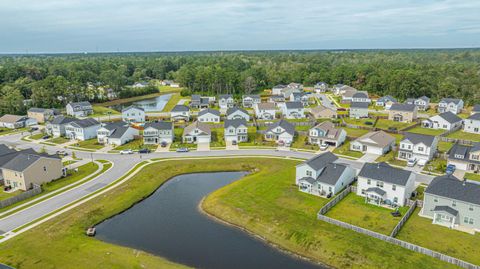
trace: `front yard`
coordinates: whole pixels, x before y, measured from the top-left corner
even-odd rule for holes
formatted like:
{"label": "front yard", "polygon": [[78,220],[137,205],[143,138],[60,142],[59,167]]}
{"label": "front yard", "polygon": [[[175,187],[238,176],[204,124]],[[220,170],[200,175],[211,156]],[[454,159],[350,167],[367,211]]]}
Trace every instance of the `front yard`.
{"label": "front yard", "polygon": [[250,128],[255,128],[253,127],[249,127],[248,132],[248,142],[243,142],[238,144],[240,148],[245,147],[275,147],[277,146],[275,142],[273,141],[264,141],[264,137],[263,135],[258,133],[257,134],[255,130],[250,131]]}
{"label": "front yard", "polygon": [[224,128],[212,128],[211,131],[211,138],[210,147],[213,148],[225,148],[226,145],[224,135]]}
{"label": "front yard", "polygon": [[125,150],[129,149],[134,150],[138,150],[146,148],[152,150],[150,151],[154,151],[157,149],[158,145],[150,144],[145,145],[143,142],[143,139],[136,139],[127,143],[114,148],[114,150]]}
{"label": "front yard", "polygon": [[391,151],[384,155],[380,156],[376,159],[376,162],[386,162],[393,165],[406,167],[405,166],[407,165],[407,162],[396,158],[398,153],[395,151],[391,150]]}
{"label": "front yard", "polygon": [[479,181],[480,183],[480,174],[470,173],[466,173],[464,177],[470,180]]}
{"label": "front yard", "polygon": [[335,148],[333,151],[333,153],[347,156],[357,159],[362,157],[365,154],[363,153],[358,151],[354,151],[350,150],[350,141],[346,141],[344,144],[339,147]]}
{"label": "front yard", "polygon": [[8,192],[3,191],[3,187],[2,185],[2,190],[0,190],[0,201],[13,197],[21,193],[23,192],[20,190],[15,191],[7,193]]}
{"label": "front yard", "polygon": [[442,133],[446,132],[446,130],[438,129],[426,128],[418,127],[414,127],[416,128],[409,129],[408,132],[413,133],[428,135],[435,136],[441,135]]}
{"label": "front yard", "polygon": [[[389,235],[402,217],[393,217],[390,213],[394,210],[374,205],[367,204],[364,197],[359,196],[354,193],[350,193],[329,211],[327,212],[326,216],[364,228],[387,235]],[[403,214],[408,210],[408,207],[402,207],[398,210]]]}
{"label": "front yard", "polygon": [[83,141],[81,141],[71,146],[82,148],[94,150],[102,149],[104,146],[104,145],[97,142],[99,141],[95,138],[96,139],[91,139]]}
{"label": "front yard", "polygon": [[435,158],[430,161],[424,166],[423,171],[427,172],[431,172],[435,173],[444,174],[446,170],[447,162],[448,161],[440,158]]}
{"label": "front yard", "polygon": [[480,134],[478,134],[468,133],[461,130],[456,131],[446,136],[449,138],[463,140],[467,140],[475,142],[480,142]]}
{"label": "front yard", "polygon": [[68,138],[62,137],[55,137],[57,138],[53,138],[45,141],[46,142],[57,144],[62,144],[66,143],[70,141]]}
{"label": "front yard", "polygon": [[291,146],[292,148],[310,150],[317,151],[319,150],[319,146],[315,144],[315,145],[308,144],[308,136],[300,135],[294,139],[294,141]]}

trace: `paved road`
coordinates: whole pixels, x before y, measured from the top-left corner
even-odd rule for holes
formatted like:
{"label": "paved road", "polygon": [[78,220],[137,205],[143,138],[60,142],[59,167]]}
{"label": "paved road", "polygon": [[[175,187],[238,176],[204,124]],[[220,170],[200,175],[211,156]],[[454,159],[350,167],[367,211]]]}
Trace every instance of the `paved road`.
{"label": "paved road", "polygon": [[320,93],[314,93],[313,96],[315,96],[322,104],[324,106],[331,109],[335,110],[336,108],[335,104],[333,104],[331,100],[324,94]]}
{"label": "paved road", "polygon": [[[192,151],[187,153],[165,152],[155,152],[147,155],[141,154],[125,155],[102,153],[94,153],[75,151],[77,156],[81,158],[88,159],[88,158],[109,160],[114,164],[114,168],[108,171],[97,178],[88,182],[33,206],[27,209],[6,217],[0,220],[0,234],[13,230],[40,217],[64,206],[111,183],[123,175],[130,169],[143,160],[153,158],[192,157],[233,156],[247,155],[256,156],[261,155],[297,158],[307,159],[313,157],[314,153],[291,151],[279,151],[271,149],[251,149],[247,150],[225,150],[203,151]],[[32,148],[39,150],[44,147],[49,153],[53,153],[59,149],[66,150],[59,147],[37,144],[20,140],[21,134],[6,136],[0,137],[0,143],[3,143],[16,146],[20,148]],[[345,159],[338,160],[358,170],[362,168],[363,162]],[[417,183],[428,183],[432,180],[431,176],[421,174],[417,174]],[[66,151],[70,152],[73,150],[68,149]]]}

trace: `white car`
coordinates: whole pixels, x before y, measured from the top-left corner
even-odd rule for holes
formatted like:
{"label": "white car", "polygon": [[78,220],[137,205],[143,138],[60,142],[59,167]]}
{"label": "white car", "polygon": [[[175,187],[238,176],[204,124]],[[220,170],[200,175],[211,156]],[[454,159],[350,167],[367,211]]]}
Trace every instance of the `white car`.
{"label": "white car", "polygon": [[121,150],[120,153],[121,155],[128,154],[133,154],[133,151],[131,149],[127,149],[125,150]]}
{"label": "white car", "polygon": [[321,144],[319,147],[321,151],[322,150],[323,151],[328,149],[329,145],[324,143],[325,144]]}
{"label": "white car", "polygon": [[416,158],[412,158],[407,161],[407,166],[410,167],[414,167],[417,162],[417,159]]}

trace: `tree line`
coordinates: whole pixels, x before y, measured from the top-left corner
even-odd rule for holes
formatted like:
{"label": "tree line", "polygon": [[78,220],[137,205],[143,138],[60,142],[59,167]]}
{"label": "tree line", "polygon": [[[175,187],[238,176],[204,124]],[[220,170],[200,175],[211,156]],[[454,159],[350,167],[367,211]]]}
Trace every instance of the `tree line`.
{"label": "tree line", "polygon": [[252,93],[281,84],[296,82],[311,86],[320,81],[330,84],[346,84],[379,96],[388,94],[403,100],[409,97],[430,96],[434,102],[444,97],[462,98],[467,104],[480,103],[480,49],[459,49],[457,50],[383,50],[361,51],[288,51],[169,53],[139,53],[43,55],[7,55],[0,57],[0,113],[24,113],[29,104],[39,107],[63,107],[67,102],[85,100],[96,102],[105,101],[107,96],[98,92],[102,89],[110,88],[118,97],[127,97],[153,92],[153,85],[142,91],[128,86],[141,81],[172,79],[188,89],[189,93],[212,95],[227,93],[237,95]]}

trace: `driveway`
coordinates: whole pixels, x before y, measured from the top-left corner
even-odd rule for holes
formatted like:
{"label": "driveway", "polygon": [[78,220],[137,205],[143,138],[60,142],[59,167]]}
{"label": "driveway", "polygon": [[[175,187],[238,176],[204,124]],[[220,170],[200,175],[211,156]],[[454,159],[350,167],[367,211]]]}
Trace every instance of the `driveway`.
{"label": "driveway", "polygon": [[197,151],[209,151],[210,149],[210,144],[208,143],[198,143],[197,146]]}
{"label": "driveway", "polygon": [[155,152],[169,152],[169,150],[171,145],[170,143],[168,144],[164,147],[163,147],[160,145],[159,144]]}
{"label": "driveway", "polygon": [[367,153],[359,159],[357,160],[360,162],[366,163],[367,162],[374,162],[379,156],[380,155],[369,153]]}
{"label": "driveway", "polygon": [[239,148],[238,143],[237,145],[233,145],[232,142],[233,141],[226,141],[226,150],[238,150]]}

